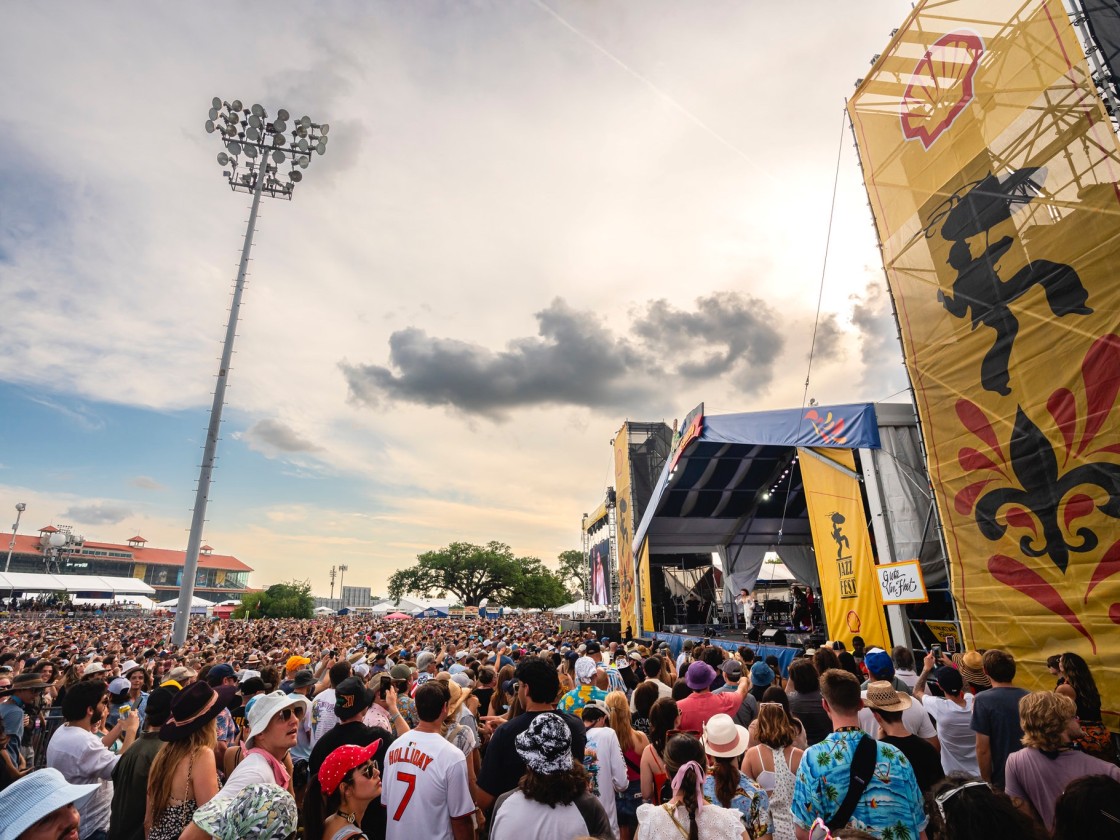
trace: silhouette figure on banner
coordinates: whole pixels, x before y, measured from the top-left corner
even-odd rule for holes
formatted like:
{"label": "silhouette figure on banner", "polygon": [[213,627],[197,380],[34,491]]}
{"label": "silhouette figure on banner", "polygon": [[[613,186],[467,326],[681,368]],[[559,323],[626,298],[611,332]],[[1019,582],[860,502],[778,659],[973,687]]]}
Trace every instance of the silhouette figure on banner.
{"label": "silhouette figure on banner", "polygon": [[838,512],[834,512],[829,516],[833,524],[833,528],[831,535],[837,545],[837,560],[842,560],[845,550],[850,550],[850,543],[848,537],[843,534],[841,527],[846,521],[844,516]]}
{"label": "silhouette figure on banner", "polygon": [[[970,316],[973,331],[980,325],[994,329],[995,337],[981,364],[981,382],[985,390],[1010,395],[1008,364],[1019,324],[1009,305],[1036,286],[1043,287],[1049,307],[1055,316],[1091,314],[1093,310],[1086,305],[1088,294],[1075,270],[1070,265],[1034,259],[1007,280],[1000,278],[998,262],[1014,243],[1012,236],[1004,236],[992,243],[986,235],[994,226],[1010,218],[1013,205],[1029,203],[1037,194],[1046,172],[1035,178],[1040,168],[1029,167],[1011,173],[1002,180],[992,173],[963,193],[954,193],[935,210],[926,229],[928,237],[937,224],[943,222],[940,235],[951,244],[947,263],[958,273],[949,294],[939,289],[937,299],[952,316],[959,318]],[[985,249],[974,257],[967,239],[985,233]]]}

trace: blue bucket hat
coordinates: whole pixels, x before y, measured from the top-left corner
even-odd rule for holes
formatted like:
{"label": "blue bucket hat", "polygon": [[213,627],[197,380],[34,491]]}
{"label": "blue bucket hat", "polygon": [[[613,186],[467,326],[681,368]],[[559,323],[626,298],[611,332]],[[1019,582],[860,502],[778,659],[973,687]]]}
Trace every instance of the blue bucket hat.
{"label": "blue bucket hat", "polygon": [[750,669],[751,685],[761,687],[768,686],[773,682],[774,676],[774,672],[765,662],[760,660],[755,662]]}

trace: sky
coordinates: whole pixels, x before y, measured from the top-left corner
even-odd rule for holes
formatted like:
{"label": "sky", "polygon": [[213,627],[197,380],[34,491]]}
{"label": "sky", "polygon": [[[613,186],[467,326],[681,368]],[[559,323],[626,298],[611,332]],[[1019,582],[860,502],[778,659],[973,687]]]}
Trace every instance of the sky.
{"label": "sky", "polygon": [[910,0],[803,0],[793,3],[651,0],[487,0],[452,2],[58,3],[0,5],[0,24],[11,36],[0,56],[10,113],[0,182],[0,511],[26,502],[20,533],[63,523],[91,540],[122,542],[138,532],[157,548],[184,548],[227,313],[250,197],[229,190],[216,159],[222,145],[202,128],[214,95],[331,124],[327,154],[314,157],[291,202],[265,199],[259,214],[203,541],[253,566],[252,585],[307,578],[325,596],[330,566],[347,563],[346,583],[383,592],[393,571],[452,541],[509,543],[516,554],[549,560],[580,545],[580,521],[613,482],[611,439],[624,420],[674,422],[702,400],[710,414],[846,402],[907,400],[907,383],[844,101],[910,10]]}

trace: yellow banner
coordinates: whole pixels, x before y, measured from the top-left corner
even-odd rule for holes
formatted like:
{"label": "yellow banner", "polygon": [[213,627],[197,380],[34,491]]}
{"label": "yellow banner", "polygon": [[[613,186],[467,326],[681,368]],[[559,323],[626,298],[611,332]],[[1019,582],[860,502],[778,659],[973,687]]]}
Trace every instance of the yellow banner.
{"label": "yellow banner", "polygon": [[951,564],[951,578],[966,644],[971,648],[1006,647],[1020,659],[1019,682],[1028,688],[1052,687],[1046,656],[1072,650],[1087,660],[1113,716],[1120,700],[1120,413],[1115,412],[1120,383],[1120,224],[1120,152],[1063,5],[1059,0],[953,0],[919,4],[848,103],[924,433]]}
{"label": "yellow banner", "polygon": [[[650,540],[646,538],[639,553],[637,579],[639,583],[637,597],[640,607],[642,618],[641,632],[645,633],[652,632],[654,626],[652,606],[650,595]],[[627,624],[623,623],[620,629],[625,633]],[[636,636],[639,632],[639,627],[635,626],[633,630]]]}
{"label": "yellow banner", "polygon": [[614,439],[615,458],[616,521],[617,535],[617,565],[619,588],[620,627],[624,633],[628,624],[637,636],[639,629],[637,611],[633,546],[634,523],[629,442],[629,423],[624,423]]}
{"label": "yellow banner", "polygon": [[829,639],[844,641],[851,650],[853,636],[860,635],[868,647],[876,646],[890,650],[890,641],[885,624],[880,589],[876,575],[859,482],[855,478],[813,457],[814,453],[854,472],[854,458],[850,449],[799,449],[799,458],[820,582],[823,607]]}

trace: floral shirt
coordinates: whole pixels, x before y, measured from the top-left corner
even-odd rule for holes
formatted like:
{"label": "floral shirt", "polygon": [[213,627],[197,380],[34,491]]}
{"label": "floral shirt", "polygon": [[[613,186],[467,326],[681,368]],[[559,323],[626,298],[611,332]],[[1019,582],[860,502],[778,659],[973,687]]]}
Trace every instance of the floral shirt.
{"label": "floral shirt", "polygon": [[583,708],[590,702],[594,700],[605,701],[608,693],[591,685],[582,685],[564,694],[557,706],[559,710],[581,717]]}
{"label": "floral shirt", "polygon": [[[729,808],[740,812],[749,837],[753,840],[773,833],[770,807],[767,794],[754,780],[744,774],[740,774],[739,788],[732,797]],[[703,793],[705,800],[709,803],[722,806],[716,795],[716,779],[709,774],[703,784]]]}
{"label": "floral shirt", "polygon": [[418,719],[416,714],[415,703],[412,697],[402,693],[398,696],[397,703],[400,714],[404,717],[410,728],[416,728],[418,724]]}
{"label": "floral shirt", "polygon": [[[848,824],[883,840],[916,840],[928,821],[923,809],[923,800],[910,763],[896,747],[877,741],[877,756],[874,774],[858,803]],[[864,734],[859,730],[843,729],[827,736],[823,741],[808,748],[801,760],[797,775],[791,807],[794,823],[807,831],[818,816],[827,822],[839,808],[845,797],[850,781],[850,765],[857,745]]]}
{"label": "floral shirt", "polygon": [[235,745],[239,742],[239,737],[240,733],[231,713],[227,709],[223,709],[216,718],[217,734],[217,740],[225,742],[229,748]]}

